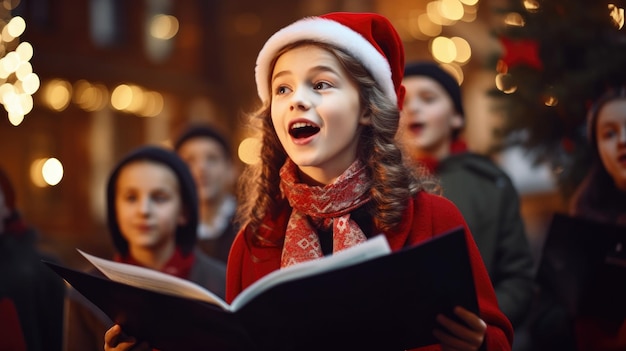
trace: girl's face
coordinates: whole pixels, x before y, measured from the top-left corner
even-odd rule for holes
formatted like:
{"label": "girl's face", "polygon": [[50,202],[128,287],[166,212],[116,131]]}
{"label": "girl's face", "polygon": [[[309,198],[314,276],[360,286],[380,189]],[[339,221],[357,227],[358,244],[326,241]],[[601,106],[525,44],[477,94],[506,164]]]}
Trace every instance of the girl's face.
{"label": "girl's face", "polygon": [[463,123],[462,116],[456,112],[452,100],[444,88],[434,79],[424,76],[408,76],[403,81],[406,91],[403,108],[399,122],[398,137],[408,154],[417,157],[430,156],[439,159],[448,156],[453,130],[461,128]]}
{"label": "girl's face", "polygon": [[344,172],[356,159],[358,144],[362,126],[370,123],[370,118],[361,107],[358,86],[344,70],[339,61],[329,51],[313,45],[305,45],[288,51],[280,56],[275,64],[271,80],[271,116],[276,133],[287,154],[294,162],[305,176],[302,181],[327,185]]}
{"label": "girl's face", "polygon": [[596,138],[599,155],[605,168],[612,178],[619,189],[626,191],[626,99],[622,98],[608,102],[600,109],[597,118]]}
{"label": "girl's face", "polygon": [[175,245],[175,235],[177,226],[185,223],[179,185],[175,173],[165,165],[155,162],[142,160],[129,163],[121,169],[116,185],[115,196],[115,206],[119,227],[123,237],[128,241],[130,250],[150,250],[162,248],[171,245]]}
{"label": "girl's face", "polygon": [[189,139],[182,144],[177,152],[189,167],[193,176],[198,192],[200,201],[212,202],[218,200],[229,188],[233,179],[233,169],[232,164],[225,153],[220,143],[213,139],[200,137]]}

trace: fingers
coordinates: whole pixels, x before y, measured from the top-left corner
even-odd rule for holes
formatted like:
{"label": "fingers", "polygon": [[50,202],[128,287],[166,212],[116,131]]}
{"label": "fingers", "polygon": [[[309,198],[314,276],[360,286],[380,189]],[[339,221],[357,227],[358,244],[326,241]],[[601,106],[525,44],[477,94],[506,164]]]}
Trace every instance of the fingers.
{"label": "fingers", "polygon": [[476,350],[482,345],[487,328],[486,323],[475,314],[461,307],[457,306],[453,312],[465,323],[459,323],[449,318],[442,314],[438,315],[436,319],[444,328],[434,330],[433,334],[441,343],[443,350]]}
{"label": "fingers", "polygon": [[[121,327],[117,324],[112,327],[105,333],[104,340],[104,351],[126,351],[132,349],[136,342],[135,338],[125,335],[122,331]],[[148,349],[146,348],[140,348],[143,349]]]}

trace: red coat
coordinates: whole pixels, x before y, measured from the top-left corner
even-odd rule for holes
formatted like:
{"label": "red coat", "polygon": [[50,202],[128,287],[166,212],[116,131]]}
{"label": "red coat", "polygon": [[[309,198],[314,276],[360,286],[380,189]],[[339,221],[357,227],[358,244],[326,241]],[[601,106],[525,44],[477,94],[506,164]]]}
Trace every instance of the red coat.
{"label": "red coat", "polygon": [[[510,350],[513,336],[512,325],[499,309],[494,291],[477,247],[469,230],[460,212],[452,202],[440,196],[420,192],[415,198],[411,200],[403,216],[402,226],[397,231],[385,234],[392,250],[398,250],[407,245],[416,244],[460,225],[464,225],[466,229],[466,238],[469,245],[469,254],[472,266],[480,311],[480,316],[488,325],[485,344],[487,350],[499,351]],[[260,278],[280,267],[281,253],[281,247],[259,247],[248,245],[241,231],[237,236],[232,246],[227,267],[226,301],[230,303],[240,292]],[[265,223],[262,230],[268,230],[263,235],[268,238],[277,239],[284,235],[291,209],[287,206],[277,220]],[[440,350],[439,344],[421,348],[418,350]]]}

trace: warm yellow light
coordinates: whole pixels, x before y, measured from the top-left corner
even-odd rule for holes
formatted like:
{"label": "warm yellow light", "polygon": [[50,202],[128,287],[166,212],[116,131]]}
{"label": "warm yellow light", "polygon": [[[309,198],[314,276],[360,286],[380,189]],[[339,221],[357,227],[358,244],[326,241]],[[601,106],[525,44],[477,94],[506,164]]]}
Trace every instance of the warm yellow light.
{"label": "warm yellow light", "polygon": [[526,10],[530,12],[537,12],[540,6],[539,2],[536,0],[524,0],[523,3],[524,6]]}
{"label": "warm yellow light", "polygon": [[43,177],[42,169],[44,164],[47,159],[45,158],[35,159],[31,164],[30,171],[31,182],[32,181],[35,186],[42,188],[47,186],[47,184]]}
{"label": "warm yellow light", "polygon": [[4,104],[5,102],[5,96],[10,93],[16,93],[16,89],[15,88],[12,84],[8,83],[3,83],[5,84],[0,85],[0,103]]}
{"label": "warm yellow light", "polygon": [[42,168],[42,172],[43,178],[46,183],[51,186],[55,186],[62,180],[64,172],[63,170],[63,166],[59,160],[55,158],[49,158],[43,163]]}
{"label": "warm yellow light", "polygon": [[625,21],[624,10],[623,8],[620,8],[613,4],[609,4],[608,7],[610,16],[614,24],[615,24],[618,29],[622,29],[624,25]]}
{"label": "warm yellow light", "polygon": [[457,83],[459,86],[463,83],[464,79],[464,74],[462,69],[459,65],[454,63],[449,63],[451,64],[441,64],[441,68],[448,72],[451,75],[456,79]]}
{"label": "warm yellow light", "polygon": [[243,162],[247,164],[257,164],[260,160],[260,155],[261,143],[259,139],[252,137],[250,137],[243,140],[240,144],[238,148],[238,153],[239,159]]}
{"label": "warm yellow light", "polygon": [[558,100],[555,96],[549,95],[547,95],[543,97],[544,101],[544,103],[546,106],[553,107],[557,105],[558,104]]}
{"label": "warm yellow light", "polygon": [[1,64],[2,62],[3,70],[4,70],[10,73],[12,73],[16,71],[19,66],[21,62],[19,55],[15,52],[13,51],[8,53],[0,60]]}
{"label": "warm yellow light", "polygon": [[56,111],[62,111],[66,109],[71,101],[72,89],[71,85],[66,81],[59,79],[54,79],[47,83],[44,89],[44,98],[50,108]]}
{"label": "warm yellow light", "polygon": [[154,117],[161,113],[163,109],[164,105],[164,100],[161,94],[157,92],[152,91],[144,93],[144,97],[143,101],[144,103],[139,113],[142,117]]}
{"label": "warm yellow light", "polygon": [[170,15],[160,14],[154,16],[150,24],[150,33],[153,37],[158,39],[167,40],[172,38],[178,33],[179,27],[179,23],[176,17]]}
{"label": "warm yellow light", "polygon": [[118,110],[124,110],[130,106],[132,99],[132,90],[130,86],[125,84],[121,84],[116,87],[113,91],[111,95],[111,103],[114,108]]}
{"label": "warm yellow light", "polygon": [[517,90],[517,86],[512,75],[507,73],[500,73],[496,75],[495,82],[497,89],[507,94],[511,94],[515,92]]}
{"label": "warm yellow light", "polygon": [[434,37],[440,34],[442,30],[442,26],[431,21],[429,16],[427,14],[423,14],[418,17],[418,26],[422,33],[429,37]]}
{"label": "warm yellow light", "polygon": [[505,24],[511,26],[519,27],[523,27],[525,24],[525,22],[522,16],[518,13],[513,12],[506,15],[504,21]]}
{"label": "warm yellow light", "polygon": [[136,85],[130,85],[131,93],[131,99],[130,104],[126,107],[126,111],[136,114],[138,114],[143,107],[145,99],[144,97],[145,93],[144,94],[144,89]]}
{"label": "warm yellow light", "polygon": [[15,51],[19,56],[22,62],[23,61],[28,61],[32,58],[33,54],[33,49],[32,45],[28,42],[23,42],[19,44],[15,50]]}
{"label": "warm yellow light", "polygon": [[440,11],[442,16],[447,19],[451,21],[458,21],[463,17],[464,13],[463,4],[458,0],[441,0],[440,7]]}
{"label": "warm yellow light", "polygon": [[92,84],[85,80],[79,80],[74,85],[74,91],[73,102],[86,111],[92,112],[100,110],[105,107],[108,102],[108,92],[105,86],[101,84]]}
{"label": "warm yellow light", "polygon": [[8,113],[8,117],[9,121],[13,126],[17,126],[23,122],[25,116],[22,114]]}
{"label": "warm yellow light", "polygon": [[16,16],[11,19],[7,25],[8,29],[8,33],[14,38],[18,37],[23,34],[24,31],[26,27],[26,23],[22,17],[18,16]]}
{"label": "warm yellow light", "polygon": [[457,56],[457,50],[455,45],[453,41],[449,38],[440,36],[433,39],[431,43],[431,53],[436,60],[443,63],[449,63],[455,60]]}
{"label": "warm yellow light", "polygon": [[24,77],[21,81],[22,81],[22,87],[25,93],[32,95],[38,90],[40,86],[40,82],[39,78],[37,74],[31,72],[25,76]]}
{"label": "warm yellow light", "polygon": [[33,72],[31,63],[23,60],[19,65],[15,72],[17,79],[22,80],[24,80],[25,77]]}
{"label": "warm yellow light", "polygon": [[444,25],[447,23],[445,19],[441,13],[441,5],[440,1],[437,0],[429,2],[426,6],[426,13],[431,22],[440,25]]}
{"label": "warm yellow light", "polygon": [[457,54],[454,60],[455,61],[461,64],[467,63],[471,57],[471,49],[470,45],[464,38],[458,37],[452,37],[451,40],[454,44],[456,48],[456,52]]}
{"label": "warm yellow light", "polygon": [[2,30],[0,35],[3,42],[7,42],[7,43],[11,42],[16,38],[10,34],[8,25],[5,25],[3,29]]}

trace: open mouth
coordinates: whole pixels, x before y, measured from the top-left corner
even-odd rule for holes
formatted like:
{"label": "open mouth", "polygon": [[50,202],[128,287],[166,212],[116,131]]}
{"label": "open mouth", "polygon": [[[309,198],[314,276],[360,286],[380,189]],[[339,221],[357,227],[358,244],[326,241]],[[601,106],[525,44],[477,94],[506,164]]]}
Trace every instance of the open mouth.
{"label": "open mouth", "polygon": [[304,122],[298,122],[293,124],[290,128],[289,133],[293,138],[298,139],[302,139],[310,137],[316,134],[320,131],[319,127],[313,124]]}
{"label": "open mouth", "polygon": [[418,133],[422,131],[423,130],[425,125],[424,123],[419,123],[419,122],[417,123],[412,123],[409,125],[409,129],[414,133]]}

